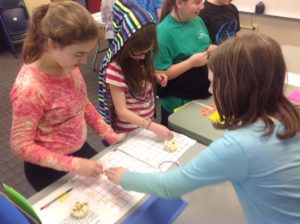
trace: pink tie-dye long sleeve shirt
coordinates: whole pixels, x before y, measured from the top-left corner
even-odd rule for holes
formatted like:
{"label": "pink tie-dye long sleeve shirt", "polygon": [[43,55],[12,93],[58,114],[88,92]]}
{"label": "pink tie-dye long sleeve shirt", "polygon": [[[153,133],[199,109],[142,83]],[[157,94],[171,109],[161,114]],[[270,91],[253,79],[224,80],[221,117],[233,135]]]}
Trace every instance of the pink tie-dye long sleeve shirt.
{"label": "pink tie-dye long sleeve shirt", "polygon": [[69,74],[65,76],[55,76],[46,74],[40,71],[36,68],[28,65],[23,65],[18,75],[11,92],[11,100],[13,108],[13,117],[11,133],[11,148],[19,156],[26,161],[46,167],[76,173],[78,172],[80,158],[72,157],[67,155],[80,149],[86,140],[87,136],[87,123],[92,127],[95,132],[110,143],[116,142],[116,135],[110,126],[106,124],[88,98],[85,83],[78,67]]}

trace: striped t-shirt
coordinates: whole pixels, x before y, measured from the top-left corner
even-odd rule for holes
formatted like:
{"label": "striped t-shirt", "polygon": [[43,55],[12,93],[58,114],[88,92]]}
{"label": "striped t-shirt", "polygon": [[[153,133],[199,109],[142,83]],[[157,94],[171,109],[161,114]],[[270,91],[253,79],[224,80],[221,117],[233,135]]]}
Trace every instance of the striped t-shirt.
{"label": "striped t-shirt", "polygon": [[[125,92],[126,104],[129,110],[134,112],[140,116],[144,118],[153,119],[154,115],[154,111],[155,105],[153,87],[152,89],[151,84],[147,84],[146,91],[141,94],[132,94],[128,91],[128,87],[126,83],[124,78],[124,74],[120,67],[115,62],[111,62],[108,66],[106,70],[106,82],[111,85],[119,87]],[[138,126],[130,123],[116,116],[113,122],[113,126],[117,131],[124,132],[128,132],[138,128]]]}

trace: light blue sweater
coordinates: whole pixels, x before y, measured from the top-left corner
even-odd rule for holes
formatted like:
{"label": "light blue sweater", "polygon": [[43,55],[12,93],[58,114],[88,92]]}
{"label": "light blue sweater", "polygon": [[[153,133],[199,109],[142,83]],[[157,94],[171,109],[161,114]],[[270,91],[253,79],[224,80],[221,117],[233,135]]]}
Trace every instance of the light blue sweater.
{"label": "light blue sweater", "polygon": [[282,130],[283,126],[278,122],[276,122],[276,128],[274,133],[268,137],[262,137],[264,125],[260,123],[253,124],[248,127],[226,132],[223,137],[214,142],[194,159],[181,168],[163,173],[155,173],[151,174],[127,172],[121,177],[121,184],[124,189],[137,191],[169,198],[178,197],[195,189],[208,185],[227,181],[231,181],[234,187],[242,207],[250,224],[287,224],[291,223],[296,224],[300,224],[300,133],[292,138],[285,140],[281,140],[276,137],[276,132]]}

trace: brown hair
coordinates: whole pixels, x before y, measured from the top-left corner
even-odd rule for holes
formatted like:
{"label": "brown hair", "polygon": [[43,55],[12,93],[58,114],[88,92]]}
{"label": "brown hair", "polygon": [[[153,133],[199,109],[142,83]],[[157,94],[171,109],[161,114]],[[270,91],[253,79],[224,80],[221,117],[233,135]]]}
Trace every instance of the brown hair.
{"label": "brown hair", "polygon": [[30,20],[28,33],[23,46],[22,56],[25,63],[31,63],[39,59],[45,50],[45,44],[49,38],[50,38],[62,47],[77,43],[89,41],[98,38],[99,32],[99,27],[89,12],[77,2],[68,1],[56,2],[58,3],[45,4],[38,7],[33,11],[33,14]]}
{"label": "brown hair", "polygon": [[274,130],[274,123],[272,118],[278,119],[285,127],[283,131],[276,135],[281,139],[285,139],[293,136],[300,131],[300,116],[295,108],[287,99],[284,95],[284,85],[286,71],[286,67],[280,46],[275,40],[263,34],[251,33],[226,41],[214,51],[209,59],[208,66],[214,75],[213,80],[213,89],[216,106],[221,118],[224,122],[225,128],[234,129],[244,127],[255,122],[260,119],[264,122],[265,126],[264,136],[270,135]]}
{"label": "brown hair", "polygon": [[[157,51],[158,47],[156,35],[156,25],[153,23],[144,26],[130,37],[126,42],[122,48],[113,59],[121,68],[124,74],[125,80],[129,90],[133,94],[138,93],[142,93],[145,87],[144,83],[148,81],[154,85],[156,81],[154,75],[153,58]],[[143,62],[143,67],[139,62],[131,57],[132,52],[141,52],[150,48],[152,45],[152,49],[147,53]]]}
{"label": "brown hair", "polygon": [[[177,17],[179,17],[177,11],[177,9],[176,0],[164,0],[163,7],[162,5],[162,10],[160,20],[161,21],[169,14],[170,14],[173,9],[175,9],[175,13],[177,14]],[[184,2],[190,1],[188,0],[181,0]]]}

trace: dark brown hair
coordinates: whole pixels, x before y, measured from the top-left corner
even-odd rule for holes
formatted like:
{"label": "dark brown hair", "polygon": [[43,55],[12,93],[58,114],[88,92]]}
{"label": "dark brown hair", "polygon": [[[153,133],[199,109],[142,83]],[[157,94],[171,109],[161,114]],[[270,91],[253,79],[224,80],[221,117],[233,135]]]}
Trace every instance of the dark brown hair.
{"label": "dark brown hair", "polygon": [[[128,87],[129,91],[133,94],[138,93],[143,93],[145,86],[145,82],[150,82],[154,85],[156,81],[154,75],[153,58],[157,51],[158,47],[156,35],[156,26],[153,22],[143,27],[135,33],[133,35],[129,40],[127,40],[123,47],[113,59],[121,68],[124,73],[125,81]],[[147,53],[143,61],[143,65],[142,67],[138,60],[135,60],[131,57],[133,52],[141,52],[146,50],[150,48],[152,45],[152,49]]]}
{"label": "dark brown hair", "polygon": [[215,50],[209,60],[208,64],[209,68],[214,74],[213,81],[213,91],[217,109],[220,115],[221,120],[223,120],[225,128],[234,129],[243,127],[253,123],[260,119],[265,123],[265,131],[264,136],[270,135],[274,130],[274,123],[272,118],[278,119],[285,127],[283,131],[276,135],[281,139],[285,139],[293,136],[300,131],[300,118],[299,114],[295,108],[287,99],[284,94],[286,67],[280,46],[275,40],[263,34],[253,33],[242,35],[236,38],[226,41]]}
{"label": "dark brown hair", "polygon": [[28,33],[23,46],[22,56],[25,63],[31,63],[39,59],[45,50],[45,45],[49,37],[50,38],[62,47],[71,45],[75,43],[86,42],[98,38],[99,32],[99,27],[89,12],[82,6],[78,3],[71,1],[63,1],[55,3],[41,5],[34,10],[30,20]]}
{"label": "dark brown hair", "polygon": [[[160,20],[161,21],[169,14],[170,14],[173,9],[174,8],[177,15],[177,17],[179,17],[177,11],[177,9],[176,0],[164,0],[163,7],[162,5],[162,10]],[[188,0],[181,0],[184,2],[190,1]]]}

